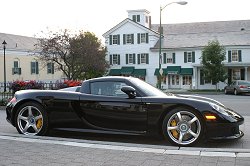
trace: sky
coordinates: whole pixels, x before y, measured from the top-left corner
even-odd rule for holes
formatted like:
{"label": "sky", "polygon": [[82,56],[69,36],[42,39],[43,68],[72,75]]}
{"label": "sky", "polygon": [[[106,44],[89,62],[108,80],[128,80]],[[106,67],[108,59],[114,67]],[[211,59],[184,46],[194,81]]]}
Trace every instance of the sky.
{"label": "sky", "polygon": [[[47,30],[58,31],[64,29],[69,29],[72,33],[77,32],[80,30],[93,32],[99,39],[104,40],[102,35],[120,22],[127,18],[127,10],[147,9],[150,13],[153,24],[159,24],[160,10],[160,6],[164,6],[172,2],[171,0],[0,0],[0,10],[1,14],[0,25],[0,33],[4,33],[11,34],[34,37],[35,36],[41,36],[41,32]],[[162,13],[162,24],[177,23],[204,22],[211,21],[243,20],[250,19],[250,0],[185,0],[189,3],[186,5],[171,4],[164,9]]]}

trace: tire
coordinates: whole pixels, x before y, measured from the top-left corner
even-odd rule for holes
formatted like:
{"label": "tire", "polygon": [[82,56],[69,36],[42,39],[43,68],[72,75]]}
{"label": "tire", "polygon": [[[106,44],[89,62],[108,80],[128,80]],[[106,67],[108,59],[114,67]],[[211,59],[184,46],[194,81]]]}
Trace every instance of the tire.
{"label": "tire", "polygon": [[47,113],[41,105],[37,103],[33,102],[27,102],[20,106],[18,110],[17,111],[15,118],[16,126],[17,131],[21,134],[28,135],[44,135],[47,133],[48,129],[48,117]]}
{"label": "tire", "polygon": [[234,95],[238,95],[238,93],[237,89],[234,89]]}
{"label": "tire", "polygon": [[169,112],[165,117],[162,124],[162,131],[164,136],[171,144],[179,146],[190,146],[195,144],[198,143],[203,136],[204,130],[202,118],[194,111],[192,109],[186,108],[178,108]]}

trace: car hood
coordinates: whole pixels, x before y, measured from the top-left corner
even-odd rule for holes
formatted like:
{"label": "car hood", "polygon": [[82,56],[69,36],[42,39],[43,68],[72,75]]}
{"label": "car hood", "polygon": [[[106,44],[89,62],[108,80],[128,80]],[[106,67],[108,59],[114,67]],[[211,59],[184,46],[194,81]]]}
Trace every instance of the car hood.
{"label": "car hood", "polygon": [[174,96],[185,98],[192,99],[200,100],[212,103],[219,105],[223,107],[225,107],[224,104],[223,104],[216,100],[209,98],[201,96],[195,95],[189,95],[179,94]]}

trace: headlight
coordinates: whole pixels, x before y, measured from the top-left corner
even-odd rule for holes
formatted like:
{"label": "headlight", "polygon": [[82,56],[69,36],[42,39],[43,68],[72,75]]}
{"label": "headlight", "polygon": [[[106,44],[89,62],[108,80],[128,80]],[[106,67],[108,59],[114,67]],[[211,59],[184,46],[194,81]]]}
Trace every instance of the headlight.
{"label": "headlight", "polygon": [[226,109],[218,105],[213,103],[209,103],[212,108],[220,113],[224,115],[229,116],[229,114],[224,110]]}

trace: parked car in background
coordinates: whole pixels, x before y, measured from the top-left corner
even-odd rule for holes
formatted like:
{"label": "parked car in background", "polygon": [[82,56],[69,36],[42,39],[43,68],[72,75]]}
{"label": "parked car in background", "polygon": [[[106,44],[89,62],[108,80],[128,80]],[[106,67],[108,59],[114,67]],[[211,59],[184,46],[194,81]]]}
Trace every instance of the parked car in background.
{"label": "parked car in background", "polygon": [[234,93],[232,94],[236,95],[244,93],[250,93],[250,82],[248,81],[241,80],[238,80],[234,81],[229,85],[224,88],[224,89],[225,94]]}

